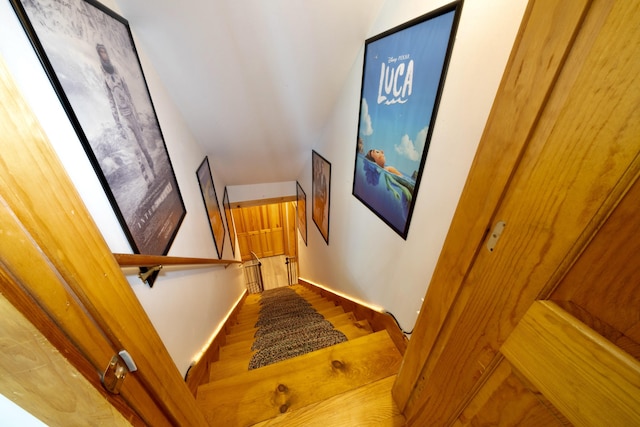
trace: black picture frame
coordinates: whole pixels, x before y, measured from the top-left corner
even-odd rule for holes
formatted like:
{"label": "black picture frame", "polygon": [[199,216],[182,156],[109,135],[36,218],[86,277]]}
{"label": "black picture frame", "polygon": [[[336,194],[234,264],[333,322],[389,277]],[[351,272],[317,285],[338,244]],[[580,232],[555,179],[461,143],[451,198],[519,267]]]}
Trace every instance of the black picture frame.
{"label": "black picture frame", "polygon": [[230,239],[233,257],[235,258],[235,245],[236,241],[235,226],[234,222],[228,194],[227,187],[226,186],[224,190],[223,201],[223,206],[225,214],[226,221]]}
{"label": "black picture frame", "polygon": [[312,151],[312,218],[326,243],[329,244],[330,198],[331,174],[331,163],[313,149]]}
{"label": "black picture frame", "polygon": [[94,0],[66,0],[62,2],[51,0],[10,0],[60,100],[96,173],[134,253],[166,256],[187,213],[127,20]]}
{"label": "black picture frame", "polygon": [[360,106],[352,194],[397,233],[406,240],[430,144],[463,3],[459,0],[366,40],[360,101]]}
{"label": "black picture frame", "polygon": [[306,194],[303,189],[299,182],[296,181],[296,201],[297,222],[298,230],[306,246],[307,244],[307,236],[306,199]]}
{"label": "black picture frame", "polygon": [[196,175],[201,192],[204,205],[219,260],[223,256],[225,229],[224,224],[210,167],[208,156],[206,156],[196,171]]}

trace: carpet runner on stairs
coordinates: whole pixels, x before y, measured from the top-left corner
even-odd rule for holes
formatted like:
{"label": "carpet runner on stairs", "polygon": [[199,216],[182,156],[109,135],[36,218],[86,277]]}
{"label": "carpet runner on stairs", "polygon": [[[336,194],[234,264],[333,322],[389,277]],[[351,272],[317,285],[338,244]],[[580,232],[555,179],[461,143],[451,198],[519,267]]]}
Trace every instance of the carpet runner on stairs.
{"label": "carpet runner on stairs", "polygon": [[288,286],[264,291],[260,302],[261,308],[256,327],[255,339],[252,350],[256,351],[249,362],[249,370],[265,366],[327,347],[346,341],[347,337],[341,332],[337,330],[301,296]]}

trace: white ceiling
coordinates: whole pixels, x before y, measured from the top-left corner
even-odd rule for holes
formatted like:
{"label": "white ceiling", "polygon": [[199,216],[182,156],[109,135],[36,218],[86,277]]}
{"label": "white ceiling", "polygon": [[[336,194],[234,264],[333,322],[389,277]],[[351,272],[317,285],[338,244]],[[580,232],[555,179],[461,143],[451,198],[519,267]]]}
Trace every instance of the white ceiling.
{"label": "white ceiling", "polygon": [[385,0],[197,0],[181,2],[174,0],[118,0],[123,16],[128,20],[141,48],[150,59],[193,134],[203,147],[215,171],[227,185],[236,185],[297,180],[344,86],[348,74],[362,53],[364,42]]}

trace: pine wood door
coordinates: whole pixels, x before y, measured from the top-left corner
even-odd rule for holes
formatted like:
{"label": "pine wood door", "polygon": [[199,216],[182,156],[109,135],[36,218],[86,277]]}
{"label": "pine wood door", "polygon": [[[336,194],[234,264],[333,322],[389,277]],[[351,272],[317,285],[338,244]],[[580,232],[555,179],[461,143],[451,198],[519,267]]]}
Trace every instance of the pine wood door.
{"label": "pine wood door", "polygon": [[[34,116],[18,92],[4,62],[0,60],[0,292],[53,344],[102,396],[118,409],[132,423],[158,426],[169,425],[207,425],[205,420],[170,356],[119,267]],[[106,369],[112,356],[123,349],[128,351],[139,368],[125,378],[119,395],[110,395],[100,386],[100,375]]]}
{"label": "pine wood door", "polygon": [[[531,0],[468,180],[431,283],[393,392],[410,425],[637,425],[640,421],[640,334],[640,276],[637,235],[640,229],[638,176],[640,145],[640,5],[639,1]],[[506,224],[497,241],[493,235],[499,222]]]}

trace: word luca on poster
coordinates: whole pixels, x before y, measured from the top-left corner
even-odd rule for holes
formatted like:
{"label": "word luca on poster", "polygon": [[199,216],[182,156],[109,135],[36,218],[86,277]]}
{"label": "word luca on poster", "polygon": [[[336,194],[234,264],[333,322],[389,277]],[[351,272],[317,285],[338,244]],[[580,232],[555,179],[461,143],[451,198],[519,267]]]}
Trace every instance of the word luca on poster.
{"label": "word luca on poster", "polygon": [[406,61],[410,56],[406,54],[395,57],[389,57],[385,65],[384,61],[381,65],[381,69],[377,102],[379,104],[385,103],[387,105],[398,103],[404,104],[408,99],[412,92],[414,68],[414,61],[410,59],[408,63],[398,61]]}

